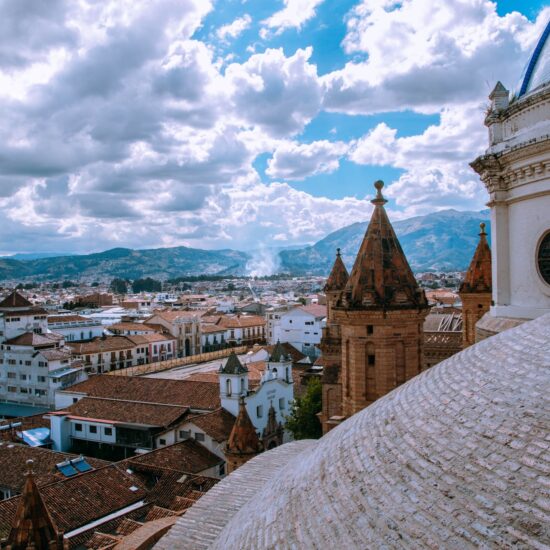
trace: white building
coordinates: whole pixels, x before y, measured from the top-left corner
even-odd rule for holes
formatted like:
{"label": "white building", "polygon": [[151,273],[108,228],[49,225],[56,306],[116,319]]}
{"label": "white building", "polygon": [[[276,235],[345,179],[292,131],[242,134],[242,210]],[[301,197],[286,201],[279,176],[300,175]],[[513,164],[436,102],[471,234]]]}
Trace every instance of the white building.
{"label": "white building", "polygon": [[47,325],[49,330],[62,335],[67,342],[89,340],[103,335],[103,326],[99,320],[79,315],[56,315],[47,317]]}
{"label": "white building", "polygon": [[483,337],[540,316],[550,311],[550,75],[547,69],[550,58],[549,24],[537,46],[516,89],[510,94],[499,81],[490,96],[491,104],[485,123],[489,130],[489,147],[485,154],[476,159],[471,165],[480,176],[489,193],[491,214],[493,304],[490,310],[477,324],[478,334]]}
{"label": "white building", "polygon": [[278,313],[274,313],[271,319],[270,334],[270,344],[274,344],[279,341],[291,343],[296,349],[309,356],[314,356],[318,354],[318,346],[320,342],[322,334],[322,329],[325,325],[327,311],[325,305],[312,305],[306,306],[300,306],[285,312]]}
{"label": "white building", "polygon": [[8,404],[46,408],[53,408],[55,401],[55,391],[86,379],[86,374],[82,364],[71,357],[70,350],[66,347],[63,336],[48,331],[46,311],[34,306],[17,292],[13,292],[0,303],[0,401]]}
{"label": "white building", "polygon": [[276,421],[284,426],[287,417],[290,413],[290,407],[294,397],[291,359],[285,356],[281,346],[276,346],[270,358],[266,363],[266,367],[258,386],[252,390],[249,385],[248,368],[240,362],[235,354],[230,355],[225,365],[220,368],[219,375],[220,393],[222,407],[236,417],[239,410],[239,398],[244,397],[247,412],[260,438],[265,439],[269,434],[265,433],[268,423],[269,411],[272,406],[275,411]]}

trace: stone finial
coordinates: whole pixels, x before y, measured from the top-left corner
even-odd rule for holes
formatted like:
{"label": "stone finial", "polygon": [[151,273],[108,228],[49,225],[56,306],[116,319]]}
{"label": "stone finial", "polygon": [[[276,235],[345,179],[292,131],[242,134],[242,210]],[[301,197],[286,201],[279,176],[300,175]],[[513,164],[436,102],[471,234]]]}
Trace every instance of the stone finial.
{"label": "stone finial", "polygon": [[485,231],[486,224],[483,222],[481,222],[480,225],[480,231],[479,235],[481,236],[485,236],[488,234]]}
{"label": "stone finial", "polygon": [[26,462],[27,469],[26,474],[28,476],[32,476],[34,473],[33,469],[34,461],[31,459],[27,459]]}
{"label": "stone finial", "polygon": [[341,249],[339,248],[337,248],[336,251],[337,252],[336,255],[338,257],[342,256],[341,255]]}
{"label": "stone finial", "polygon": [[387,200],[383,197],[382,193],[382,189],[384,186],[384,182],[381,180],[377,180],[374,184],[375,189],[376,188],[377,192],[376,197],[370,202],[376,206],[382,206],[387,203]]}
{"label": "stone finial", "polygon": [[491,101],[491,111],[499,111],[507,108],[509,104],[509,92],[503,85],[499,80],[493,90],[489,96],[489,98]]}

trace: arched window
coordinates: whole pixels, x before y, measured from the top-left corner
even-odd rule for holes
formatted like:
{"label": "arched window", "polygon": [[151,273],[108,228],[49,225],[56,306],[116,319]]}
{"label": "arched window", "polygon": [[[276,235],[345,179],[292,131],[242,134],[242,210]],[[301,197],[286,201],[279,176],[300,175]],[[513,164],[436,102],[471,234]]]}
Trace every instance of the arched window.
{"label": "arched window", "polygon": [[226,393],[228,397],[231,396],[232,392],[232,387],[231,380],[229,379],[227,379],[226,384]]}
{"label": "arched window", "polygon": [[241,378],[241,393],[242,395],[245,391],[245,382],[244,378]]}
{"label": "arched window", "polygon": [[278,370],[277,372],[277,368],[273,368],[273,369],[272,371],[275,376],[277,376]]}

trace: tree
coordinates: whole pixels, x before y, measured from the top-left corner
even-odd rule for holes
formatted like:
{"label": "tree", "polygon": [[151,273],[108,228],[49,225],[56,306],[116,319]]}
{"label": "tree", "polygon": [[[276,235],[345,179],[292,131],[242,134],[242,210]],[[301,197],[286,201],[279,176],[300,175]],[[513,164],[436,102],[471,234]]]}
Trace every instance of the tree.
{"label": "tree", "polygon": [[99,287],[99,282],[95,281],[93,283],[92,281],[91,287]]}
{"label": "tree", "polygon": [[116,294],[126,294],[127,292],[127,284],[125,280],[118,278],[116,278],[111,281],[110,286],[111,291]]}
{"label": "tree", "polygon": [[291,408],[291,412],[286,423],[286,428],[291,431],[295,439],[317,439],[321,437],[322,433],[321,424],[317,415],[321,411],[322,405],[322,386],[319,378],[314,377],[309,380],[307,388],[303,396],[296,398]]}
{"label": "tree", "polygon": [[132,287],[134,293],[145,292],[160,292],[162,289],[162,283],[159,281],[148,277],[144,279],[138,279],[133,282]]}

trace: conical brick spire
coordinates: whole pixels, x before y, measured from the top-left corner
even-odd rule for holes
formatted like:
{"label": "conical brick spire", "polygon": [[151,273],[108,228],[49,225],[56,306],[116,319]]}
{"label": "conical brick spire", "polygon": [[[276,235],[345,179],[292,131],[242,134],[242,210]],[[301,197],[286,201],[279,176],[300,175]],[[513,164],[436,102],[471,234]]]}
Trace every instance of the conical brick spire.
{"label": "conical brick spire", "polygon": [[485,231],[485,223],[480,223],[480,238],[476,249],[459,292],[464,293],[490,293],[492,290],[492,280],[491,251],[487,239],[487,235]]}
{"label": "conical brick spire", "polygon": [[254,455],[262,451],[262,445],[246,409],[244,398],[240,397],[239,412],[227,443],[227,451],[233,454],[242,455]]}
{"label": "conical brick spire", "polygon": [[32,460],[27,461],[28,469],[26,480],[9,536],[2,547],[12,550],[26,550],[30,548],[37,550],[60,550],[64,548],[63,539],[63,534],[59,532],[44,503],[35,482],[32,471]]}
{"label": "conical brick spire", "polygon": [[390,309],[413,308],[428,308],[427,302],[423,291],[419,288],[384,208],[386,201],[382,195],[383,181],[376,181],[377,196],[371,202],[375,206],[371,219],[344,292],[343,307],[354,308],[375,308]]}
{"label": "conical brick spire", "polygon": [[349,278],[349,275],[341,256],[340,249],[341,248],[337,248],[336,258],[331,271],[324,288],[325,292],[335,291],[339,291],[344,290]]}

